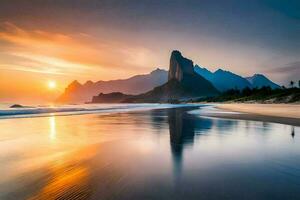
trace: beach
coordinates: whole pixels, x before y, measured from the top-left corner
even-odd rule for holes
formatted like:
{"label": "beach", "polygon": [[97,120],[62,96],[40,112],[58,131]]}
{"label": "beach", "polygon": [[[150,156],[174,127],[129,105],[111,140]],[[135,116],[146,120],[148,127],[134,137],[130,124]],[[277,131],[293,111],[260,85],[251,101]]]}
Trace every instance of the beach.
{"label": "beach", "polygon": [[[0,137],[0,168],[3,173],[0,183],[0,199],[14,200],[19,199],[117,199],[225,199],[286,199],[300,199],[299,165],[300,139],[298,135],[300,129],[289,125],[249,120],[229,119],[215,117],[211,118],[204,115],[215,106],[203,105],[165,105],[149,104],[143,108],[137,108],[130,105],[123,105],[127,109],[116,112],[115,106],[104,105],[105,112],[98,108],[97,113],[82,114],[81,108],[78,114],[45,116],[45,113],[37,115],[27,114],[27,117],[15,117],[0,119],[1,132]],[[293,130],[295,135],[290,135]]]}
{"label": "beach", "polygon": [[228,104],[217,104],[215,108],[226,111],[231,111],[233,112],[209,113],[204,115],[208,115],[206,116],[225,118],[235,119],[252,120],[257,121],[272,122],[292,125],[296,126],[300,126],[300,104],[255,104],[233,103]]}

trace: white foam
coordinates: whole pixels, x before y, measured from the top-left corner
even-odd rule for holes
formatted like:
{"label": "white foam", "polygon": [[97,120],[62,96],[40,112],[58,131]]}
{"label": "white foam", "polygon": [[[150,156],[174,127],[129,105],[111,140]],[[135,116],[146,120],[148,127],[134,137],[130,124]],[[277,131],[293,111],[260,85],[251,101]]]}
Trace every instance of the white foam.
{"label": "white foam", "polygon": [[107,113],[124,112],[142,110],[156,109],[173,108],[177,107],[196,106],[192,104],[82,104],[80,105],[67,105],[51,107],[44,107],[38,106],[40,107],[20,108],[9,108],[0,110],[0,119],[6,118],[29,117],[34,117],[54,115],[73,115],[77,114],[100,113]]}
{"label": "white foam", "polygon": [[194,110],[188,112],[191,114],[199,115],[203,115],[220,114],[242,114],[238,112],[236,112],[223,110],[219,109],[214,105],[210,105],[208,106],[204,106],[200,108],[202,109],[198,109]]}

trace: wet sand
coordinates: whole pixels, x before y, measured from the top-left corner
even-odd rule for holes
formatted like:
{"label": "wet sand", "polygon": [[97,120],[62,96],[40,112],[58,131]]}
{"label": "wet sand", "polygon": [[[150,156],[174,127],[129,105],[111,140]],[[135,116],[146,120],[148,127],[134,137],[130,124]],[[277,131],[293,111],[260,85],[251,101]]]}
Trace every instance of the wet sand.
{"label": "wet sand", "polygon": [[162,109],[106,114],[96,114],[6,119],[0,120],[0,169],[2,173],[0,181],[0,199],[11,200],[27,199],[34,200],[52,200],[56,199],[73,200],[89,199],[94,200],[168,199],[177,200],[186,199],[190,200],[207,199],[215,200],[222,199],[300,199],[300,161],[299,157],[300,147],[299,127],[293,127],[288,125],[240,120],[231,120],[203,117],[199,111],[207,112],[207,106],[202,106]]}
{"label": "wet sand", "polygon": [[300,126],[300,105],[290,104],[221,104],[216,106],[219,109],[228,111],[239,112],[237,113],[222,113],[208,114],[207,116],[226,118],[235,119],[250,120],[268,122],[272,122],[291,125],[296,126]]}

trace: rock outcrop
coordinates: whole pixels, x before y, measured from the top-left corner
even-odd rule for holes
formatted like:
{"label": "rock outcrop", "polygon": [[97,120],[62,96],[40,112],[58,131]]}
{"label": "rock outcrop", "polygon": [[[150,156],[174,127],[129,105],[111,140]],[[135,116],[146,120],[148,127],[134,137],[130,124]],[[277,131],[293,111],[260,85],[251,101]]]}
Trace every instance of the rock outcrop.
{"label": "rock outcrop", "polygon": [[176,79],[177,80],[180,82],[183,80],[185,75],[193,75],[195,74],[194,70],[193,61],[186,58],[182,56],[182,54],[178,51],[176,50],[172,52],[170,59],[169,71],[168,76],[168,80]]}
{"label": "rock outcrop", "polygon": [[12,104],[14,105],[10,106],[10,108],[23,108],[25,107],[19,104]]}
{"label": "rock outcrop", "polygon": [[143,94],[137,95],[124,101],[125,102],[135,103],[146,102],[179,102],[192,100],[192,99],[205,97],[218,95],[219,91],[207,80],[200,75],[196,74],[194,71],[193,61],[183,57],[179,51],[173,51],[170,58],[170,62],[168,78],[168,82],[160,86],[156,87],[152,90]]}
{"label": "rock outcrop", "polygon": [[95,96],[92,98],[92,102],[90,103],[120,103],[126,99],[130,98],[134,95],[129,95],[118,92],[115,92],[106,94],[101,93],[97,96]]}
{"label": "rock outcrop", "polygon": [[[59,100],[64,102],[76,99],[84,100],[85,102],[89,101],[93,95],[94,97],[92,102],[97,103],[116,103],[122,102],[131,103],[138,102],[136,103],[151,102],[155,103],[158,102],[174,102],[187,101],[199,98],[218,95],[219,91],[210,82],[194,71],[193,61],[182,56],[182,54],[178,51],[173,51],[170,58],[169,72],[159,69],[155,70],[149,74],[145,75],[138,75],[126,80],[106,81],[99,81],[94,83],[90,81],[82,85],[75,81],[69,86]],[[136,95],[134,93],[143,90],[144,93]],[[84,99],[89,96],[91,97],[88,100]]]}

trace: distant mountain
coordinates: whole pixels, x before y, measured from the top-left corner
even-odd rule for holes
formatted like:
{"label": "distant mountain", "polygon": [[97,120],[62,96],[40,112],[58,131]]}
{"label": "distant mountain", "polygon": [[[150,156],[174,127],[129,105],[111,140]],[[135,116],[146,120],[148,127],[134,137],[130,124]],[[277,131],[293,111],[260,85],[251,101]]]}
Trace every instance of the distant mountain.
{"label": "distant mountain", "polygon": [[148,74],[141,75],[137,75],[127,79],[114,80],[108,81],[100,81],[96,82],[88,81],[84,84],[80,84],[78,81],[74,81],[66,88],[64,92],[57,100],[57,102],[66,103],[80,103],[90,101],[92,97],[97,95],[100,93],[105,93],[120,92],[128,94],[139,94],[150,90],[157,86],[161,85],[167,82],[168,76],[168,72],[165,70],[157,68],[157,69]]}
{"label": "distant mountain", "polygon": [[214,74],[212,72],[205,68],[202,68],[196,64],[194,67],[194,71],[198,74],[202,76],[206,79],[210,81],[214,79],[213,78]]}
{"label": "distant mountain", "polygon": [[235,88],[241,90],[247,87],[252,88],[252,86],[250,82],[246,79],[240,76],[229,71],[225,71],[221,69],[219,69],[213,73],[205,68],[202,68],[197,65],[195,65],[195,72],[201,75],[208,80],[212,82],[212,83],[218,90],[222,92],[226,91],[230,89],[234,89]]}
{"label": "distant mountain", "polygon": [[272,88],[272,89],[276,89],[281,87],[280,86],[268,79],[268,78],[261,74],[256,74],[251,77],[246,77],[247,80],[251,83],[253,88],[260,88],[264,86],[268,86]]}
{"label": "distant mountain", "polygon": [[129,98],[133,97],[133,95],[128,95],[118,92],[115,92],[106,94],[101,93],[97,96],[95,96],[93,97],[91,102],[94,103],[108,103],[106,102],[113,103],[119,103],[124,101]]}
{"label": "distant mountain", "polygon": [[182,101],[201,97],[214,96],[219,94],[219,92],[210,82],[194,71],[194,66],[192,61],[182,56],[182,54],[178,51],[173,51],[170,58],[170,63],[168,77],[168,82],[162,85],[157,87],[150,91],[146,93],[132,97],[124,102],[165,102]]}
{"label": "distant mountain", "polygon": [[[274,83],[263,75],[259,74],[255,74],[254,76],[245,78],[231,72],[220,69],[214,72],[208,70],[197,65],[194,66],[192,61],[183,57],[179,51],[173,51],[170,61],[170,68],[169,72],[158,68],[150,73],[142,75],[138,75],[125,79],[106,81],[99,81],[95,82],[89,81],[81,85],[78,81],[73,81],[65,90],[63,94],[57,99],[57,102],[66,103],[81,103],[90,101],[93,96],[96,96],[100,93],[111,93],[118,92],[133,95],[144,93],[154,88],[162,85],[168,81],[168,77],[181,82],[178,87],[189,85],[193,85],[193,91],[199,90],[199,94],[205,95],[206,91],[213,91],[209,85],[212,85],[207,81],[211,82],[214,88],[222,92],[235,88],[241,90],[247,87],[252,88],[256,87],[269,86],[274,89],[280,87]],[[178,91],[170,91],[175,89],[176,81],[172,81],[172,85],[168,84],[161,88],[156,89],[155,91],[164,92],[165,97],[160,96],[164,99],[169,98],[171,94],[177,97],[186,95],[186,93],[190,89],[178,89]],[[206,80],[199,81],[199,80],[204,78]],[[147,95],[154,95],[152,93]],[[211,95],[208,92],[207,95]]]}

